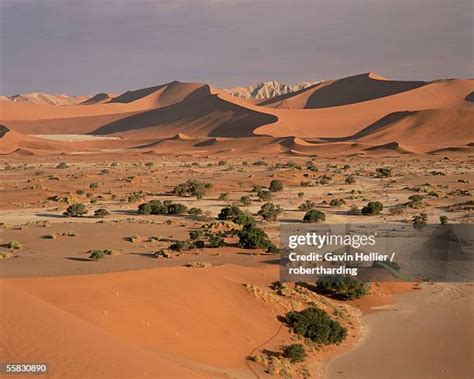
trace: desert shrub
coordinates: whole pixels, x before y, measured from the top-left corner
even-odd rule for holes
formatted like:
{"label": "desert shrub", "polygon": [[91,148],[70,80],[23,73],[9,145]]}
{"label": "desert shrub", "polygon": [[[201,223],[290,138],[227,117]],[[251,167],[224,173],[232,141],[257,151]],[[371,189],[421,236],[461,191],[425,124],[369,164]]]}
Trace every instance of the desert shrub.
{"label": "desert shrub", "polygon": [[9,241],[6,245],[7,248],[12,249],[18,250],[22,248],[22,244],[18,241],[14,240],[13,241]]}
{"label": "desert shrub", "polygon": [[138,192],[133,192],[127,195],[127,202],[130,203],[134,203],[144,199],[145,195],[146,194],[142,191],[136,191]]}
{"label": "desert shrub", "polygon": [[150,168],[154,166],[154,163],[152,162],[146,162],[145,165],[146,167]]}
{"label": "desert shrub", "polygon": [[166,201],[162,202],[158,200],[152,200],[152,201],[145,203],[140,204],[138,207],[138,213],[146,215],[150,214],[154,215],[161,214],[180,214],[187,213],[188,211],[187,207],[180,203],[174,203],[170,201]]}
{"label": "desert shrub", "polygon": [[162,249],[153,253],[153,257],[156,258],[161,258],[159,257],[167,258],[171,258],[171,256],[166,250]]}
{"label": "desert shrub", "polygon": [[275,179],[273,180],[272,180],[269,186],[269,190],[272,192],[278,192],[282,191],[284,187],[282,182],[280,180],[276,179]]}
{"label": "desert shrub", "polygon": [[211,248],[216,248],[220,247],[224,245],[224,238],[219,234],[212,234],[208,236],[208,247]]}
{"label": "desert shrub", "polygon": [[356,180],[354,176],[352,175],[350,175],[345,178],[345,183],[348,184],[352,184],[356,182]]}
{"label": "desert shrub", "polygon": [[259,228],[252,224],[246,224],[243,228],[238,234],[239,238],[239,245],[244,248],[249,249],[270,249],[273,245],[265,231]]}
{"label": "desert shrub", "polygon": [[64,216],[69,217],[79,217],[84,215],[88,213],[87,209],[84,204],[80,203],[76,204],[71,204],[63,214]]}
{"label": "desert shrub", "polygon": [[300,198],[304,197],[304,192],[300,192],[296,195]]}
{"label": "desert shrub", "polygon": [[319,177],[319,184],[324,185],[325,185],[329,184],[332,180],[333,179],[329,176],[327,175],[323,175]]}
{"label": "desert shrub", "polygon": [[306,200],[305,202],[301,204],[298,208],[299,210],[306,211],[314,209],[316,207],[316,203],[310,200]]}
{"label": "desert shrub", "polygon": [[110,213],[107,209],[103,208],[102,208],[95,210],[94,215],[96,217],[103,218],[109,215],[110,215]]}
{"label": "desert shrub", "polygon": [[105,258],[106,255],[112,256],[117,254],[112,251],[113,250],[105,249],[94,249],[89,251],[89,259],[92,259],[97,261],[104,258]]}
{"label": "desert shrub", "polygon": [[344,204],[345,204],[345,203],[344,199],[332,199],[329,204],[331,206],[335,207],[339,207]]}
{"label": "desert shrub", "polygon": [[68,166],[66,162],[60,162],[56,167],[56,168],[60,169],[64,169],[69,167]]}
{"label": "desert shrub", "polygon": [[12,258],[14,255],[12,253],[3,251],[0,251],[0,259],[5,259]]}
{"label": "desert shrub", "polygon": [[173,193],[174,195],[182,197],[187,197],[196,196],[199,200],[204,196],[208,189],[210,189],[212,185],[209,183],[205,183],[194,179],[190,179],[185,183],[180,184],[174,188]]}
{"label": "desert shrub", "polygon": [[368,292],[369,288],[368,284],[358,279],[351,276],[331,275],[327,275],[325,276],[321,276],[316,283],[316,287],[317,291],[323,294],[332,296],[338,299],[347,300],[356,299],[365,296]]}
{"label": "desert shrub", "polygon": [[244,206],[250,206],[251,204],[251,200],[249,196],[242,196],[240,199],[240,201],[243,207]]}
{"label": "desert shrub", "polygon": [[235,206],[229,206],[221,209],[221,210],[217,217],[220,220],[233,220],[237,217],[244,213],[243,212],[239,207]]}
{"label": "desert shrub", "polygon": [[182,251],[190,250],[195,248],[195,245],[193,241],[177,241],[169,246],[169,250],[181,252]]}
{"label": "desert shrub", "polygon": [[77,189],[79,190],[76,190],[76,194],[78,195],[82,195],[86,192],[85,191],[81,189]]}
{"label": "desert shrub", "polygon": [[390,177],[392,176],[392,172],[391,168],[387,168],[383,167],[382,168],[378,168],[376,169],[376,173],[378,177]]}
{"label": "desert shrub", "polygon": [[413,216],[412,221],[413,225],[416,227],[422,227],[427,225],[428,217],[429,216],[425,213],[421,213],[418,215]]}
{"label": "desert shrub", "polygon": [[218,198],[218,200],[223,201],[228,200],[229,196],[229,193],[225,192],[223,193],[221,193]]}
{"label": "desert shrub", "polygon": [[203,231],[199,229],[197,230],[193,230],[189,232],[189,236],[191,240],[197,240],[203,237]]}
{"label": "desert shrub", "polygon": [[193,216],[199,216],[203,214],[203,212],[201,208],[193,207],[189,209],[189,214]]}
{"label": "desert shrub", "polygon": [[257,191],[257,196],[260,201],[267,201],[271,199],[272,197],[272,193],[270,191],[262,190],[258,192]]}
{"label": "desert shrub", "polygon": [[325,345],[342,342],[347,337],[347,329],[342,326],[338,321],[331,319],[325,311],[315,307],[311,307],[299,312],[293,311],[286,313],[285,321],[289,326],[293,332],[306,338],[307,338],[316,343]]}
{"label": "desert shrub", "polygon": [[409,201],[407,205],[408,207],[416,209],[422,207],[423,196],[418,194],[410,195],[408,199]]}
{"label": "desert shrub", "polygon": [[98,188],[98,186],[99,186],[97,182],[92,182],[91,184],[90,182],[89,188],[92,189]]}
{"label": "desert shrub", "polygon": [[381,202],[377,201],[372,201],[374,202],[368,202],[368,204],[367,205],[363,207],[361,211],[362,215],[376,215],[380,214],[383,209],[383,205]]}
{"label": "desert shrub", "polygon": [[308,211],[307,211],[303,218],[303,221],[309,223],[316,223],[321,222],[326,220],[326,215],[325,213],[318,210],[313,209]]}
{"label": "desert shrub", "polygon": [[282,347],[282,356],[288,359],[293,363],[303,362],[304,361],[306,357],[306,353],[304,345],[300,344],[291,344]]}
{"label": "desert shrub", "polygon": [[272,221],[276,220],[278,216],[282,213],[283,213],[283,209],[278,205],[275,205],[271,203],[265,203],[257,213],[260,216],[265,220],[268,221]]}
{"label": "desert shrub", "polygon": [[439,217],[440,224],[442,225],[446,225],[448,222],[448,217],[445,215],[443,215]]}
{"label": "desert shrub", "polygon": [[254,185],[252,188],[251,192],[253,192],[257,193],[263,190],[263,188],[262,187],[258,185]]}
{"label": "desert shrub", "polygon": [[172,203],[165,206],[166,208],[166,214],[170,214],[171,215],[187,213],[188,211],[187,207],[185,205],[178,203]]}

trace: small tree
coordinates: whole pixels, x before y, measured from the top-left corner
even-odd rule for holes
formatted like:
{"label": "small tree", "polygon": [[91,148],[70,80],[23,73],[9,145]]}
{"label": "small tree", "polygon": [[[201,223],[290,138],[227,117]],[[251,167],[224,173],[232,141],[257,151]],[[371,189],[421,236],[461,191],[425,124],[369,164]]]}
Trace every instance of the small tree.
{"label": "small tree", "polygon": [[291,344],[282,347],[282,355],[293,363],[303,362],[304,361],[306,357],[306,353],[304,345],[300,344]]}
{"label": "small tree", "polygon": [[110,215],[110,213],[107,209],[103,208],[102,208],[95,210],[94,215],[94,216],[99,218],[103,218],[109,215]]}
{"label": "small tree", "polygon": [[306,211],[314,209],[316,207],[316,203],[310,200],[306,200],[305,202],[298,207],[299,210]]}
{"label": "small tree", "polygon": [[308,211],[307,211],[303,218],[303,221],[309,223],[315,223],[324,222],[326,219],[326,214],[323,212],[313,209]]}
{"label": "small tree", "polygon": [[360,298],[364,296],[368,293],[369,288],[368,284],[356,278],[349,276],[331,275],[327,275],[319,278],[316,284],[317,291],[323,294],[329,295],[342,300],[348,300]]}
{"label": "small tree", "polygon": [[293,311],[286,313],[285,321],[295,333],[311,340],[316,343],[325,345],[342,342],[347,337],[347,329],[342,326],[338,321],[331,319],[325,311],[315,307],[311,307],[299,312]]}
{"label": "small tree", "polygon": [[425,213],[421,213],[418,215],[413,216],[412,221],[414,226],[417,227],[423,227],[427,225],[428,217],[429,216]]}
{"label": "small tree", "polygon": [[370,202],[365,206],[363,207],[361,211],[362,215],[376,215],[380,214],[383,209],[383,205],[382,203],[378,201],[373,201],[375,202]]}
{"label": "small tree", "polygon": [[276,179],[272,180],[270,184],[269,189],[272,192],[278,192],[282,191],[284,187],[282,182],[279,180]]}
{"label": "small tree", "polygon": [[87,209],[84,204],[79,203],[77,204],[71,204],[63,214],[67,217],[79,217],[84,215],[88,213]]}
{"label": "small tree", "polygon": [[446,225],[448,222],[449,221],[447,216],[445,215],[443,215],[439,217],[440,223],[442,225]]}
{"label": "small tree", "polygon": [[257,213],[260,216],[265,220],[268,221],[275,221],[280,214],[283,213],[283,209],[278,205],[275,205],[271,203],[265,203]]}
{"label": "small tree", "polygon": [[244,248],[249,249],[271,249],[273,245],[268,236],[263,230],[259,228],[252,224],[246,224],[243,228],[239,233],[239,245]]}

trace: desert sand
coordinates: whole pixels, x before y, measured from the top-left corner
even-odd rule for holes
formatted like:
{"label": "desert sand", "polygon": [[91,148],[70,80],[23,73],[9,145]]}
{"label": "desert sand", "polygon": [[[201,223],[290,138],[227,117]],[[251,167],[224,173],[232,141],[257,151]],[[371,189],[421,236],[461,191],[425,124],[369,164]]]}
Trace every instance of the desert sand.
{"label": "desert sand", "polygon": [[[174,377],[205,377],[250,378],[281,377],[378,378],[389,370],[395,378],[460,378],[474,375],[469,359],[472,348],[460,328],[472,319],[472,286],[465,284],[373,283],[370,293],[360,300],[342,301],[290,285],[283,292],[273,284],[279,280],[279,256],[261,249],[244,249],[235,237],[226,237],[224,245],[162,254],[170,245],[187,239],[190,232],[207,228],[220,231],[228,227],[215,218],[223,208],[234,204],[253,216],[274,244],[278,245],[280,223],[300,223],[306,211],[300,207],[307,200],[326,215],[326,223],[383,223],[406,224],[423,211],[429,223],[440,223],[440,216],[447,216],[450,223],[473,223],[474,81],[454,79],[427,82],[388,80],[372,72],[309,85],[270,99],[245,99],[202,83],[171,82],[117,95],[104,92],[63,105],[63,97],[30,96],[0,102],[0,283],[2,314],[0,325],[0,361],[49,362],[51,378]],[[338,345],[318,346],[307,344],[308,356],[305,362],[291,365],[279,353],[283,345],[303,342],[279,318],[290,310],[301,310],[314,303],[349,330],[346,339]],[[139,215],[138,205],[153,200],[170,201],[201,210],[202,214]],[[211,184],[202,197],[177,195],[173,189],[189,179]],[[276,220],[266,221],[257,213],[266,201],[284,208]],[[271,180],[280,180],[285,187],[265,201],[254,187],[268,188]],[[370,201],[382,201],[384,208],[380,214],[368,217],[356,212]],[[88,212],[79,218],[62,215],[73,204],[83,204]],[[93,249],[107,249],[114,253],[98,261],[90,258]],[[414,194],[421,194],[424,200],[414,208],[407,205]],[[376,170],[385,167],[391,173],[383,177]],[[99,209],[106,210],[103,218],[95,214]]]}

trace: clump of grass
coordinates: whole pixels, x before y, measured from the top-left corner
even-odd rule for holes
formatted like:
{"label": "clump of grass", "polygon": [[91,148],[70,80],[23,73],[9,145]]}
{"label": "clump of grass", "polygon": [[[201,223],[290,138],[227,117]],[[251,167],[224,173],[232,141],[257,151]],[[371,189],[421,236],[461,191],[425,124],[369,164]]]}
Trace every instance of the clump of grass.
{"label": "clump of grass", "polygon": [[12,249],[18,250],[22,248],[23,246],[19,241],[13,240],[14,241],[9,241],[6,245],[7,248]]}

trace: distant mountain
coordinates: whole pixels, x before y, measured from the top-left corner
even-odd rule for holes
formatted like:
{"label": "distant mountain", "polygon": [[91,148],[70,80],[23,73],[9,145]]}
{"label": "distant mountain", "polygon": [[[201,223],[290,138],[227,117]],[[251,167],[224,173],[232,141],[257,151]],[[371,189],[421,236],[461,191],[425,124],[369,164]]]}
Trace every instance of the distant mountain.
{"label": "distant mountain", "polygon": [[10,97],[2,96],[1,97],[0,101],[6,101],[27,103],[36,104],[65,105],[71,105],[80,103],[88,99],[90,96],[70,96],[63,94],[32,93],[26,94],[18,94]]}
{"label": "distant mountain", "polygon": [[228,89],[224,89],[226,92],[234,96],[242,98],[256,100],[267,99],[295,92],[305,88],[307,88],[321,82],[322,81],[309,81],[298,83],[293,85],[289,85],[275,81],[267,81],[263,82],[259,82],[253,85],[245,87],[236,87]]}

